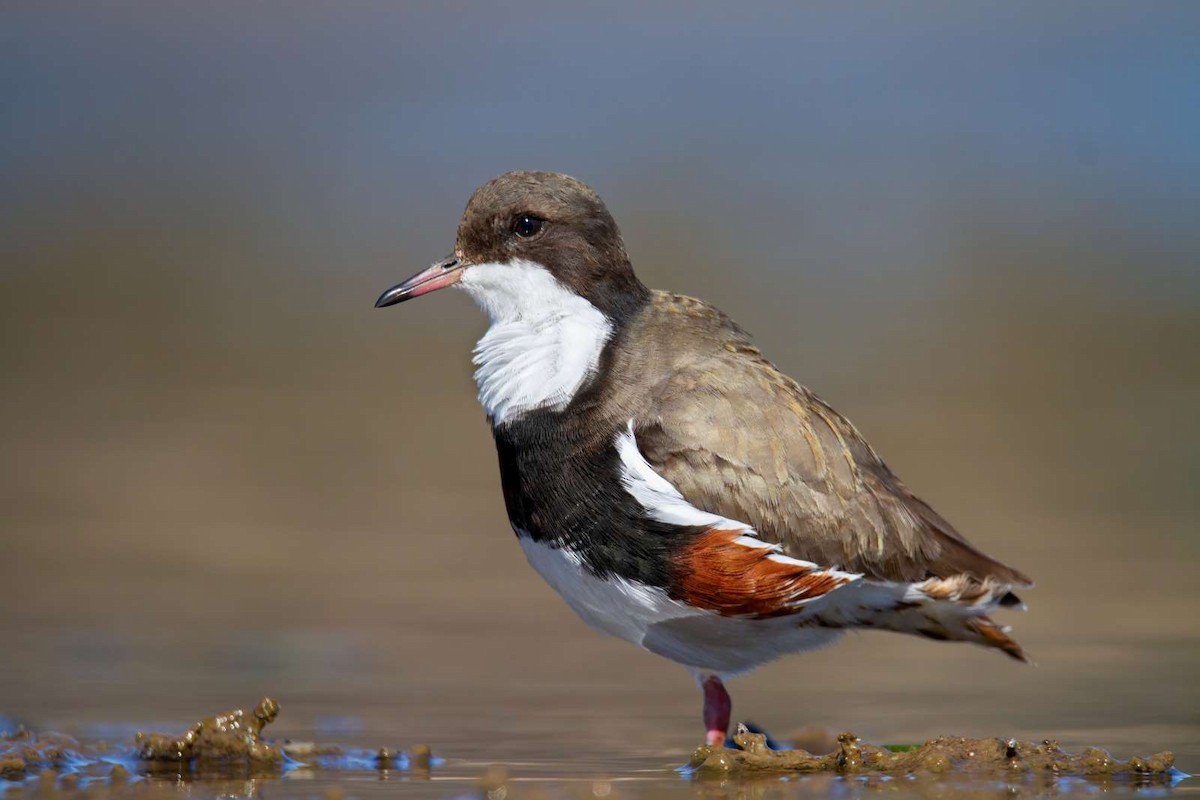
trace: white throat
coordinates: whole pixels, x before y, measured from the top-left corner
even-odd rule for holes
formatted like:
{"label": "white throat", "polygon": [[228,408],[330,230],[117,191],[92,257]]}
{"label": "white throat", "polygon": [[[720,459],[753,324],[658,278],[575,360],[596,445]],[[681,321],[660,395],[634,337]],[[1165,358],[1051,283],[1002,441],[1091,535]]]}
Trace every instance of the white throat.
{"label": "white throat", "polygon": [[475,373],[481,403],[495,426],[540,407],[559,410],[567,405],[578,390],[595,371],[601,351],[613,332],[607,317],[585,299],[564,286],[541,264],[518,259],[504,263],[496,262],[467,266],[459,283],[488,314],[492,324],[476,345],[473,361],[478,367]]}

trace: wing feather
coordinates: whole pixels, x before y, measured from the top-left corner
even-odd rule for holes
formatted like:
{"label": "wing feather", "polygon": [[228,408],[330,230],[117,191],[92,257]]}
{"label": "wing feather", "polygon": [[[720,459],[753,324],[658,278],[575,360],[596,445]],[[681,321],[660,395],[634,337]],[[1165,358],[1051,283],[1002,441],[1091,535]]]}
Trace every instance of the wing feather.
{"label": "wing feather", "polygon": [[[869,446],[851,423],[807,389],[776,369],[727,318],[712,309],[719,347],[709,347],[705,356],[674,363],[652,390],[650,410],[635,419],[636,441],[646,461],[693,505],[706,512],[749,522],[766,542],[778,543],[789,557],[859,573],[877,580],[909,582],[963,575],[1010,585],[1029,585],[1028,577],[979,551],[925,502],[914,495]],[[687,300],[686,312],[695,318],[697,301]],[[705,340],[711,342],[714,332],[710,327]]]}

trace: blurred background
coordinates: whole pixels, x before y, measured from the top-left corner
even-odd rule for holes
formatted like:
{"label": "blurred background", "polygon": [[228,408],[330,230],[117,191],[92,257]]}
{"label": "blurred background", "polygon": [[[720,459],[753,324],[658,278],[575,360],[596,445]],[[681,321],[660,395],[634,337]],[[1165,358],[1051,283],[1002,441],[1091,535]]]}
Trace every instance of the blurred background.
{"label": "blurred background", "polygon": [[852,731],[878,742],[945,734],[1046,736],[1140,752],[1173,747],[1200,769],[1200,419],[1200,6],[1190,2],[820,3],[648,3],[616,9],[605,3],[40,3],[0,8],[0,412],[0,712],[45,727],[183,722],[272,693],[283,705],[282,732],[430,741],[445,754],[508,758],[563,750],[601,760],[645,748],[674,757],[700,741],[700,695],[682,669],[588,630],[526,565],[505,520],[490,433],[474,397],[469,351],[486,323],[465,295],[447,292],[386,312],[371,309],[377,293],[449,252],[460,211],[476,185],[510,168],[564,170],[592,184],[609,203],[645,282],[711,300],[749,329],[768,356],[851,418],[899,474],[983,549],[1035,576],[1027,613],[1006,618],[1038,664],[1025,669],[985,651],[880,634],[852,636],[836,648],[780,661],[732,684],[736,712],[782,734],[807,723]]}

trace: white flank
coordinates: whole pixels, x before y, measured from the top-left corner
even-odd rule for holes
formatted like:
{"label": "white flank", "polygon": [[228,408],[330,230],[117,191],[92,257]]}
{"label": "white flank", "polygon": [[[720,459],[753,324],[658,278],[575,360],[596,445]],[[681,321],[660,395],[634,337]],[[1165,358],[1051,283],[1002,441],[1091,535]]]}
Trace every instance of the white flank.
{"label": "white flank", "polygon": [[541,408],[561,409],[567,405],[596,368],[603,347],[613,332],[608,319],[585,299],[564,286],[542,265],[520,259],[505,263],[494,262],[467,266],[459,283],[487,313],[492,324],[476,345],[474,359],[480,402],[496,426],[531,410]]}
{"label": "white flank", "polygon": [[722,616],[713,611],[695,608],[670,598],[663,590],[615,576],[599,578],[590,571],[576,551],[535,542],[519,529],[517,535],[530,564],[587,624],[596,629],[618,637],[685,666],[697,674],[733,675],[744,672],[782,655],[821,646],[837,639],[839,631],[826,628],[798,626],[793,618],[781,617],[766,620]]}
{"label": "white flank", "polygon": [[518,537],[529,563],[566,601],[587,623],[597,629],[640,645],[648,627],[655,623],[686,616],[695,616],[707,613],[671,600],[663,590],[615,576],[600,580],[589,571],[578,553],[570,548],[558,548],[535,542],[523,531],[517,530]]}

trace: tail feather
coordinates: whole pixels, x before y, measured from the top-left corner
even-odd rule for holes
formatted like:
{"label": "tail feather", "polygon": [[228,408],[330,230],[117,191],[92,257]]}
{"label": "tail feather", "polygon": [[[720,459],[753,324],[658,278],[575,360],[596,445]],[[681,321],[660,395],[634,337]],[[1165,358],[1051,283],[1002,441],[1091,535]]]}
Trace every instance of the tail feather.
{"label": "tail feather", "polygon": [[806,615],[814,624],[832,627],[857,627],[897,631],[937,640],[970,642],[997,649],[1015,659],[1024,662],[1029,660],[1023,648],[1008,635],[1008,629],[996,623],[987,614],[999,607],[1021,607],[1021,601],[1009,590],[1011,585],[990,579],[980,581],[969,575],[957,575],[949,578],[932,578],[916,583],[902,583],[861,579],[830,593],[812,606]]}
{"label": "tail feather", "polygon": [[1022,647],[1014,640],[1007,635],[1005,628],[996,623],[987,616],[966,619],[963,625],[976,633],[978,637],[977,642],[1000,650],[1011,657],[1024,663],[1028,663],[1029,659]]}

